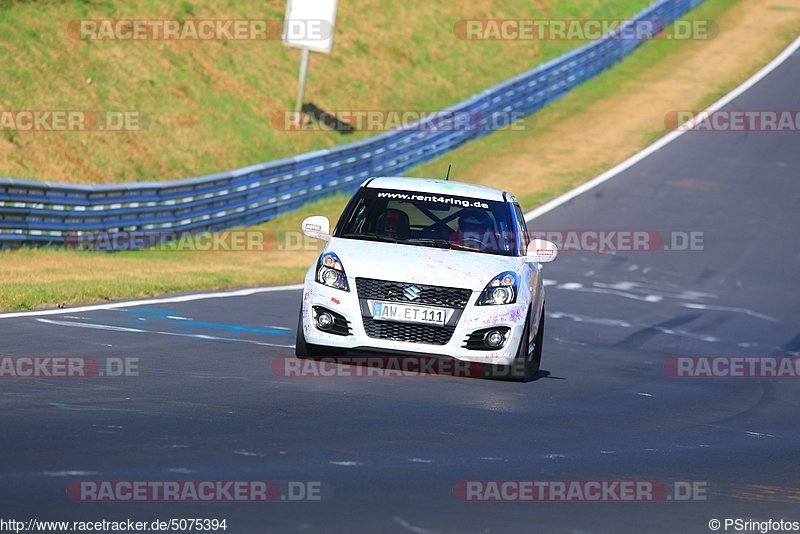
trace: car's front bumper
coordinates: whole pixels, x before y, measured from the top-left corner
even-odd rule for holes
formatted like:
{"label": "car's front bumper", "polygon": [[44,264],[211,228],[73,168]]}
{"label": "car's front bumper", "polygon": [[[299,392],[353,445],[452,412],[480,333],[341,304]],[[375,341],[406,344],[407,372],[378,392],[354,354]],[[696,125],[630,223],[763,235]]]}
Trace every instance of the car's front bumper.
{"label": "car's front bumper", "polygon": [[[348,278],[350,291],[337,290],[318,283],[312,278],[314,273],[310,271],[304,285],[302,308],[302,328],[306,343],[340,349],[373,350],[377,352],[396,352],[418,354],[422,356],[448,356],[463,361],[501,365],[508,365],[514,360],[524,328],[530,303],[530,292],[521,291],[515,304],[496,306],[476,306],[475,302],[480,292],[473,291],[457,322],[448,342],[444,344],[433,344],[385,339],[369,336],[366,329],[363,308],[356,290],[356,280]],[[465,347],[468,336],[474,332],[496,326],[509,328],[504,346],[496,350],[472,350]],[[312,313],[312,307],[324,308],[342,316],[348,321],[349,333],[345,335],[327,333],[317,328]]]}

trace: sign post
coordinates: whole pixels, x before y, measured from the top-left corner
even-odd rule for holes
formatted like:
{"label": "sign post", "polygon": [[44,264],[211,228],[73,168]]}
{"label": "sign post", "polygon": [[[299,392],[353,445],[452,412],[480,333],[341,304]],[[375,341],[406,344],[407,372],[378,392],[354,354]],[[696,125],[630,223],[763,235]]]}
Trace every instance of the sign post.
{"label": "sign post", "polygon": [[302,109],[311,51],[331,53],[333,44],[333,38],[338,0],[287,0],[287,7],[283,33],[283,45],[300,48],[302,52],[295,112],[299,114]]}
{"label": "sign post", "polygon": [[302,105],[304,96],[310,53],[309,48],[303,48],[302,53],[299,76],[297,97],[296,102],[295,113],[300,113],[302,110]]}

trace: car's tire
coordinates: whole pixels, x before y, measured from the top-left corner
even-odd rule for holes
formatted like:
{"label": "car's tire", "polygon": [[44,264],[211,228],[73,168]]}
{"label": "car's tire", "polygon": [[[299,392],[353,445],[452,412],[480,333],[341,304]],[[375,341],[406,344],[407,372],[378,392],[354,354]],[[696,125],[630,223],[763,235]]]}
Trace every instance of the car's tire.
{"label": "car's tire", "polygon": [[515,381],[526,382],[534,379],[540,368],[542,352],[542,344],[544,333],[544,307],[543,307],[534,342],[533,350],[529,350],[530,322],[530,309],[526,320],[525,327],[520,341],[515,359],[511,365],[505,366],[494,366],[494,373],[500,378]]}
{"label": "car's tire", "polygon": [[308,350],[303,333],[302,308],[302,303],[301,308],[299,316],[296,334],[295,352],[295,356],[299,358],[303,358],[308,357]]}
{"label": "car's tire", "polygon": [[534,340],[534,350],[533,359],[534,363],[532,367],[532,378],[536,376],[540,370],[542,355],[542,350],[545,327],[545,308],[543,303],[543,305],[539,322],[537,329],[537,333]]}
{"label": "car's tire", "polygon": [[302,303],[299,316],[296,337],[295,352],[295,356],[299,358],[314,358],[328,356],[338,356],[345,352],[341,349],[306,343],[303,331]]}

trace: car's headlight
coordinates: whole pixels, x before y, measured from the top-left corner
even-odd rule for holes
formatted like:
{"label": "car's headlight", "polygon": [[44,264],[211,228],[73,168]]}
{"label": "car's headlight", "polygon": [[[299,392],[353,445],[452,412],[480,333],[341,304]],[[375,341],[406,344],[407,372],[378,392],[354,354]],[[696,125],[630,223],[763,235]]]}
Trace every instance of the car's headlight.
{"label": "car's headlight", "polygon": [[475,305],[498,305],[511,304],[516,302],[518,290],[518,279],[517,274],[511,271],[507,271],[498,275],[490,281],[477,300]]}
{"label": "car's headlight", "polygon": [[318,261],[315,279],[318,283],[341,290],[349,292],[349,287],[347,282],[346,275],[340,260],[336,254],[332,252],[328,252],[321,255]]}

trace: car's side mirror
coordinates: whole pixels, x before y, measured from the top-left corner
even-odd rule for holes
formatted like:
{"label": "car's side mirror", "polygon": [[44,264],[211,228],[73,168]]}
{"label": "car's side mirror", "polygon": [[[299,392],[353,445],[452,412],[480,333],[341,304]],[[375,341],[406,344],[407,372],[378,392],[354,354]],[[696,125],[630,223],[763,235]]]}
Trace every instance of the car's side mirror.
{"label": "car's side mirror", "polygon": [[558,248],[554,243],[541,239],[534,239],[529,244],[527,248],[527,262],[546,263],[554,261],[558,254]]}
{"label": "car's side mirror", "polygon": [[330,223],[327,217],[323,216],[313,216],[305,219],[302,224],[302,232],[306,236],[326,241],[330,241]]}

